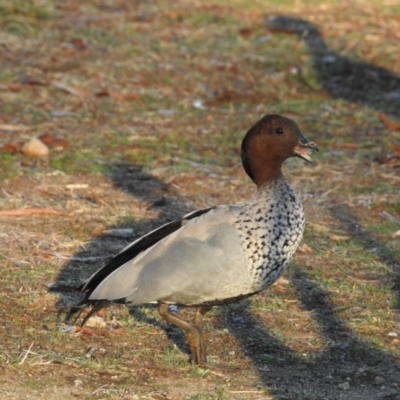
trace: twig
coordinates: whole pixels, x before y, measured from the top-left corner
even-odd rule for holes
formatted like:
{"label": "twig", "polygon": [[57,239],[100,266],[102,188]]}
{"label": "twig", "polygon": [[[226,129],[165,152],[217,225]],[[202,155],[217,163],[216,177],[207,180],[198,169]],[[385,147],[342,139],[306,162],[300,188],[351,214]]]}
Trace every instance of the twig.
{"label": "twig", "polygon": [[32,208],[28,209],[6,210],[0,210],[0,216],[16,216],[37,215],[50,214],[55,215],[68,216],[69,218],[69,215],[63,212],[51,209],[35,208]]}
{"label": "twig", "polygon": [[54,81],[56,82],[52,82],[52,85],[57,88],[63,91],[76,96],[80,97],[84,97],[85,94],[77,89],[74,88],[62,82]]}
{"label": "twig", "polygon": [[124,333],[124,329],[123,328],[109,329],[103,329],[87,328],[78,326],[74,326],[72,330],[76,333],[88,335],[93,335],[106,336],[112,334],[120,334]]}
{"label": "twig", "polygon": [[321,198],[325,197],[329,194],[335,191],[340,188],[342,184],[339,184],[334,187],[324,192],[320,197]]}
{"label": "twig", "polygon": [[6,197],[11,198],[12,196],[12,195],[5,191],[4,188],[1,188],[1,189],[3,193]]}
{"label": "twig", "polygon": [[20,363],[19,363],[20,365],[24,363],[27,357],[30,352],[31,348],[33,347],[34,341],[33,341],[30,346],[28,350],[26,351],[24,356]]}
{"label": "twig", "polygon": [[[264,394],[264,392],[262,391],[231,391],[227,390],[228,393],[237,394]],[[270,397],[268,397],[268,399],[273,399]]]}
{"label": "twig", "polygon": [[27,131],[32,130],[32,128],[27,126],[21,125],[2,124],[0,124],[0,130],[9,131]]}
{"label": "twig", "polygon": [[382,218],[386,219],[392,222],[396,222],[396,223],[400,224],[400,219],[396,217],[385,211],[383,211],[378,214],[381,218]]}
{"label": "twig", "polygon": [[70,256],[55,252],[51,252],[50,254],[59,259],[72,261],[87,262],[94,262],[106,258],[103,256],[94,256],[82,257],[78,257]]}
{"label": "twig", "polygon": [[337,306],[339,307],[335,307],[328,311],[324,312],[324,315],[327,315],[332,314],[338,312],[344,311],[349,309],[353,309],[358,308],[356,309],[361,309],[361,311],[365,309],[365,307],[351,306]]}

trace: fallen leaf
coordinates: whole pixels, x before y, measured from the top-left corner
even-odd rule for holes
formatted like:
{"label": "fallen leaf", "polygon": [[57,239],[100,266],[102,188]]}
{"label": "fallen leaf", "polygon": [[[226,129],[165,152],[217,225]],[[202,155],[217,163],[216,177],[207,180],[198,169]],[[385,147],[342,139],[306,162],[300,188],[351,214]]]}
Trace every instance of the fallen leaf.
{"label": "fallen leaf", "polygon": [[239,34],[243,37],[249,37],[252,33],[252,29],[250,28],[243,28],[239,29]]}
{"label": "fallen leaf", "polygon": [[47,146],[51,148],[58,147],[66,148],[69,147],[69,142],[63,139],[56,138],[54,135],[47,133],[38,137],[39,140]]}
{"label": "fallen leaf", "polygon": [[287,285],[289,284],[289,280],[286,279],[282,277],[281,277],[273,284],[276,285]]}
{"label": "fallen leaf", "polygon": [[392,238],[393,237],[395,238],[400,237],[400,230],[397,231],[392,234]]}
{"label": "fallen leaf", "polygon": [[137,93],[122,93],[112,92],[107,90],[103,90],[98,92],[94,95],[97,97],[109,97],[119,101],[122,100],[138,99],[141,98],[141,95]]}
{"label": "fallen leaf", "polygon": [[299,252],[303,254],[313,254],[313,251],[311,247],[305,243],[303,243],[298,249]]}
{"label": "fallen leaf", "polygon": [[17,144],[13,143],[7,143],[0,148],[0,152],[3,153],[13,154],[18,152],[19,151],[19,147]]}
{"label": "fallen leaf", "polygon": [[47,156],[49,153],[49,148],[42,141],[35,137],[30,139],[30,141],[26,143],[22,146],[21,151],[24,154],[29,156],[40,157]]}
{"label": "fallen leaf", "polygon": [[98,97],[111,97],[111,92],[105,89],[103,90],[101,90],[95,93],[95,96]]}
{"label": "fallen leaf", "polygon": [[309,222],[309,226],[316,232],[321,233],[326,233],[330,231],[330,228],[328,226],[319,224],[314,222]]}
{"label": "fallen leaf", "polygon": [[339,235],[333,234],[328,237],[333,241],[341,241],[349,239],[349,236],[343,235]]}
{"label": "fallen leaf", "polygon": [[400,155],[396,155],[392,156],[385,156],[379,157],[378,156],[377,161],[383,165],[385,165],[395,167],[400,166]]}
{"label": "fallen leaf", "polygon": [[396,122],[390,121],[388,117],[385,114],[381,113],[378,116],[379,118],[384,124],[387,129],[391,131],[400,131],[400,122]]}
{"label": "fallen leaf", "polygon": [[72,37],[71,42],[77,49],[82,50],[86,50],[86,46],[83,40],[79,38],[73,38]]}
{"label": "fallen leaf", "polygon": [[100,316],[94,315],[87,320],[85,324],[85,327],[88,328],[105,329],[107,325],[106,324],[105,319]]}

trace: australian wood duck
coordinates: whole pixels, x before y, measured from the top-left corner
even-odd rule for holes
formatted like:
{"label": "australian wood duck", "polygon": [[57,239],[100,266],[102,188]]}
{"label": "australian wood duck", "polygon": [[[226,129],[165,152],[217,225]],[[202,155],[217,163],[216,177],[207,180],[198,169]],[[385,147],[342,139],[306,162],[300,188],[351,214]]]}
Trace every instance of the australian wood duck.
{"label": "australian wood duck", "polygon": [[[249,130],[242,142],[241,156],[244,169],[257,186],[256,194],[247,202],[242,204],[221,205],[192,212],[179,219],[166,224],[141,237],[126,247],[107,264],[91,276],[79,289],[86,294],[78,308],[93,305],[90,315],[109,301],[134,305],[157,302],[160,315],[168,322],[182,329],[193,354],[193,363],[203,365],[207,363],[206,350],[201,329],[202,316],[213,306],[234,302],[259,292],[274,283],[282,273],[296,251],[302,236],[305,222],[302,204],[280,170],[283,162],[289,157],[298,156],[311,163],[310,149],[318,150],[317,145],[305,138],[294,121],[278,115],[266,115]],[[196,313],[192,323],[183,320],[168,310],[171,304],[196,307]],[[73,308],[70,315],[79,309]]]}

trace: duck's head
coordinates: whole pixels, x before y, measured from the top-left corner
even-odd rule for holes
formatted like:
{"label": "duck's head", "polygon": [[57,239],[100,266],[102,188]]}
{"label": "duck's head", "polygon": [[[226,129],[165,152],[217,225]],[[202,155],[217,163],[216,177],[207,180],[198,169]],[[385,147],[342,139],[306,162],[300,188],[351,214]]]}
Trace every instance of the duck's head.
{"label": "duck's head", "polygon": [[272,114],[263,116],[248,132],[242,142],[241,153],[243,166],[246,172],[253,181],[259,186],[266,185],[269,181],[277,179],[281,176],[281,165],[287,159],[294,156],[300,157],[308,162],[312,162],[310,155],[312,150],[318,150],[318,146],[304,137],[296,123],[292,120],[279,115]]}

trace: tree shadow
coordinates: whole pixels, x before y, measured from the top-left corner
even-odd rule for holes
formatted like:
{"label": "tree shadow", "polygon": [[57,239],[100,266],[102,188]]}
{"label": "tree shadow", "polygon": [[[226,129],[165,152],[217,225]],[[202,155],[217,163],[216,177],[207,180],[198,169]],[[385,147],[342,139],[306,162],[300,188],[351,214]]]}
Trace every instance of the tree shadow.
{"label": "tree shadow", "polygon": [[[241,302],[239,313],[244,319],[239,325],[234,319],[231,311],[227,312],[223,322],[239,341],[245,354],[251,359],[258,372],[261,381],[276,398],[282,400],[286,399],[332,400],[337,399],[356,400],[393,399],[399,394],[400,376],[400,361],[359,338],[347,328],[343,320],[337,315],[330,299],[330,295],[325,291],[303,271],[300,266],[296,266],[291,282],[304,309],[312,313],[326,344],[319,352],[308,358],[302,357],[286,346],[256,320],[248,308],[249,303]],[[377,377],[384,377],[382,382]]]}
{"label": "tree shadow", "polygon": [[385,68],[376,66],[366,62],[351,59],[341,55],[327,46],[320,31],[314,24],[301,19],[285,16],[272,16],[265,19],[266,25],[273,31],[297,34],[305,43],[311,55],[312,65],[315,70],[318,80],[323,88],[334,98],[341,98],[350,102],[363,105],[396,117],[400,117],[400,77],[394,74]]}
{"label": "tree shadow", "polygon": [[352,208],[345,204],[341,204],[333,207],[330,210],[333,217],[340,221],[342,229],[348,232],[349,235],[361,242],[365,250],[373,251],[378,260],[386,266],[392,280],[392,289],[395,299],[395,308],[397,311],[397,322],[400,327],[400,260],[394,256],[392,252],[387,245],[383,243],[370,232],[362,227],[362,225],[356,213]]}

